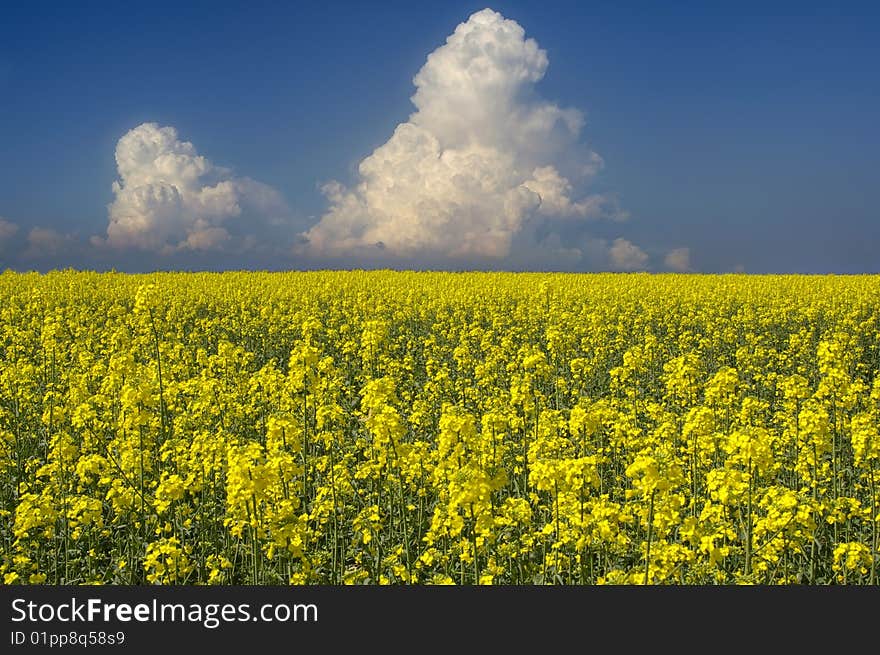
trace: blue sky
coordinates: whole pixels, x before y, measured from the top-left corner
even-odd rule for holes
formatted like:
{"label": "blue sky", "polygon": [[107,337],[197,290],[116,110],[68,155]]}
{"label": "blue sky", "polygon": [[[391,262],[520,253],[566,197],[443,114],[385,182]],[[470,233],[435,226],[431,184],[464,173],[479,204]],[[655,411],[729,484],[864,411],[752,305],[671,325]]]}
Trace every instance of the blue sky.
{"label": "blue sky", "polygon": [[[142,5],[35,3],[6,8],[0,38],[0,269],[101,268],[293,268],[358,265],[443,268],[880,273],[880,192],[877,185],[880,101],[880,11],[867,3],[752,2],[720,3],[623,2],[499,2],[488,5],[502,16],[468,21],[485,3],[151,3]],[[500,87],[474,77],[481,56]],[[194,161],[201,177],[185,184],[176,178]],[[120,150],[139,153],[124,171],[115,159]],[[183,168],[166,171],[169,152]],[[443,44],[465,22],[461,40]],[[143,160],[143,143],[153,144],[149,161]]]}

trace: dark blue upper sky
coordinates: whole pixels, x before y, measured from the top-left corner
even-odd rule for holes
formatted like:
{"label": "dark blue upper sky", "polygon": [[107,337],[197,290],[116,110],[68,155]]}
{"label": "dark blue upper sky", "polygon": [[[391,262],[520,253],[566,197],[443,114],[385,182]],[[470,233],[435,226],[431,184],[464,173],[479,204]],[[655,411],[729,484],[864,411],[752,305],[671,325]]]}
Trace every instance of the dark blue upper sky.
{"label": "dark blue upper sky", "polygon": [[[495,2],[488,5],[517,22],[547,53],[550,67],[535,89],[546,100],[584,111],[587,120],[579,140],[601,154],[606,164],[595,184],[614,195],[630,217],[625,223],[593,222],[589,231],[596,240],[626,238],[659,263],[670,248],[689,247],[691,268],[702,271],[795,272],[880,272],[880,204],[878,150],[880,143],[880,12],[872,2],[618,2]],[[20,228],[0,252],[0,267],[35,268],[90,264],[89,236],[106,234],[113,181],[119,178],[113,153],[120,136],[146,121],[172,127],[214,163],[274,187],[289,206],[294,232],[309,229],[329,207],[318,186],[331,179],[356,184],[358,163],[381,145],[412,112],[413,77],[456,26],[486,2],[324,2],[181,3],[15,3],[5,8],[0,30],[0,217]],[[33,227],[48,228],[65,237],[30,263],[19,258]],[[251,256],[234,265],[285,266]]]}

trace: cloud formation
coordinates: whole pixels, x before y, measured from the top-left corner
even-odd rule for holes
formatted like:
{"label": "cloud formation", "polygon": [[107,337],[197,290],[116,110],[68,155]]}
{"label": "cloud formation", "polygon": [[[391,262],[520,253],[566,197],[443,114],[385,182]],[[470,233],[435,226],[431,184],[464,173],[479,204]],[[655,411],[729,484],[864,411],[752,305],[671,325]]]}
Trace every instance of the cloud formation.
{"label": "cloud formation", "polygon": [[255,241],[252,232],[257,223],[277,221],[288,213],[281,195],[269,186],[245,177],[236,177],[229,169],[215,165],[207,158],[198,154],[193,144],[179,139],[175,128],[154,123],[144,123],[131,130],[118,140],[115,153],[119,179],[113,183],[114,200],[109,206],[109,221],[106,238],[92,237],[93,244],[118,249],[132,248],[168,254],[178,251],[240,250],[248,248]]}
{"label": "cloud formation", "polygon": [[690,248],[678,248],[670,251],[666,254],[664,261],[665,266],[672,271],[681,272],[687,272],[691,270],[690,255]]}
{"label": "cloud formation", "polygon": [[27,259],[34,259],[56,257],[77,246],[75,238],[71,235],[64,234],[54,229],[37,226],[31,229],[27,236],[27,247],[23,253],[23,257]]}
{"label": "cloud formation", "polygon": [[486,8],[456,27],[444,44],[431,53],[414,79],[416,91],[411,100],[417,109],[406,122],[398,125],[390,139],[359,163],[357,184],[350,188],[333,181],[322,188],[331,205],[320,221],[304,234],[300,251],[313,255],[376,254],[398,257],[422,255],[456,258],[502,258],[509,254],[515,236],[546,220],[577,221],[625,217],[612,198],[598,194],[579,196],[574,189],[588,181],[602,167],[602,158],[577,143],[584,121],[582,112],[539,99],[533,86],[544,77],[549,61],[546,54],[518,23]]}
{"label": "cloud formation", "polygon": [[625,239],[621,238],[617,238],[613,242],[609,250],[609,255],[612,266],[615,270],[622,271],[629,271],[644,270],[648,262],[648,256],[642,249]]}
{"label": "cloud formation", "polygon": [[6,241],[12,238],[18,231],[18,226],[12,222],[0,217],[0,247],[2,247]]}

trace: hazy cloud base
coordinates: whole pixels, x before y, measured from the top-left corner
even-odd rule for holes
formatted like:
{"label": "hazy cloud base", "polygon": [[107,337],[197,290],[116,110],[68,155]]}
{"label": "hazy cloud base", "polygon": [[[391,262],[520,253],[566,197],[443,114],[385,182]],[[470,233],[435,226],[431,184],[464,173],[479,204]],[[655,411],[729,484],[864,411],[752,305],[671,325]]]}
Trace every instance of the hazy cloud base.
{"label": "hazy cloud base", "polygon": [[0,217],[0,248],[3,248],[8,241],[18,232],[18,226],[12,222]]}

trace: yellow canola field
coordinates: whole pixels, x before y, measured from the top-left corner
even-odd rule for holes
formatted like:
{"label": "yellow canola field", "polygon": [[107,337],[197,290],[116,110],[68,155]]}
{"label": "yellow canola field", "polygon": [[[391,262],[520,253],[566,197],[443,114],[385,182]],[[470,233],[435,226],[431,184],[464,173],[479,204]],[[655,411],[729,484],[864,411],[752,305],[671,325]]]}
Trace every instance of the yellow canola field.
{"label": "yellow canola field", "polygon": [[6,584],[439,584],[732,584],[877,584],[880,497],[880,277],[602,274],[349,272],[117,274],[64,271],[44,274],[0,274],[0,581]]}

